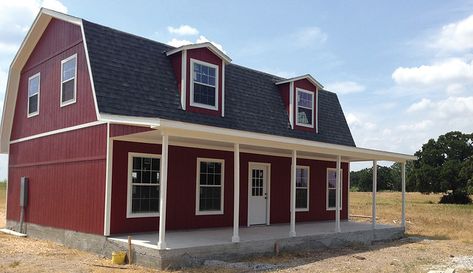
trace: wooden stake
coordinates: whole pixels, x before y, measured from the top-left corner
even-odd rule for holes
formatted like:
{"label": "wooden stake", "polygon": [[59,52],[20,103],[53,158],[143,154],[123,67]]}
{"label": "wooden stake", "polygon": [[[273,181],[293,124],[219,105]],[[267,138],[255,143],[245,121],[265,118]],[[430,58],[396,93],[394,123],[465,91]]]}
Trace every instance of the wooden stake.
{"label": "wooden stake", "polygon": [[132,249],[131,236],[128,236],[128,264],[132,264]]}

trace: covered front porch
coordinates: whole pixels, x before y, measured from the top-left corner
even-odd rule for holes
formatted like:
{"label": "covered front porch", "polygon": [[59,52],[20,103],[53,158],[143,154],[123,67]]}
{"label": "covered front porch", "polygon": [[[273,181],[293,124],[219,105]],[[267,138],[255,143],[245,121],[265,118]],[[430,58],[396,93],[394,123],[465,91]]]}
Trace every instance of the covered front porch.
{"label": "covered front porch", "polygon": [[[115,131],[109,130],[108,158],[113,158],[114,142],[124,141],[159,145],[160,171],[159,216],[154,223],[158,224],[158,232],[136,234],[132,231],[126,235],[109,237],[110,241],[122,242],[131,233],[134,245],[150,249],[169,251],[210,246],[226,246],[231,245],[240,247],[260,241],[264,242],[266,253],[270,244],[273,248],[275,241],[287,241],[289,245],[302,244],[307,237],[320,238],[327,236],[335,240],[342,238],[348,241],[352,240],[348,236],[357,235],[352,239],[357,241],[359,232],[364,237],[368,236],[368,241],[374,240],[377,234],[387,231],[396,234],[404,231],[405,221],[405,161],[414,159],[414,156],[340,145],[276,136],[163,120],[150,120],[148,130],[139,130],[124,128]],[[180,227],[183,231],[168,230],[166,215],[170,203],[176,205],[176,196],[167,194],[168,186],[179,181],[168,181],[169,169],[169,160],[177,146],[193,149],[198,154],[188,155],[181,152],[182,158],[193,156],[191,165],[195,168],[194,157],[199,158],[204,151],[217,151],[225,154],[227,165],[231,174],[226,181],[225,189],[231,188],[230,198],[221,214],[228,219],[224,227],[210,228]],[[349,179],[344,192],[348,196],[342,200],[342,175],[336,175],[333,188],[334,196],[333,209],[329,210],[325,208],[325,201],[320,208],[334,221],[315,221],[321,219],[313,218],[297,221],[299,215],[305,213],[296,210],[296,170],[300,160],[329,162],[331,167],[336,174],[341,174],[342,166],[351,162],[368,161],[373,162],[373,186],[372,223],[356,223],[343,220],[349,215],[348,199]],[[275,158],[283,158],[287,169],[287,178],[273,177],[288,187],[284,193],[288,200],[284,213],[288,216],[283,223],[270,221],[269,214],[274,215],[268,204],[267,219],[266,226],[253,226],[241,217],[241,208],[248,209],[248,205],[240,203],[247,198],[248,191],[240,196],[240,192],[248,182],[248,178],[243,170],[248,165],[247,155],[262,155]],[[376,225],[376,206],[377,160],[384,160],[402,163],[402,200],[401,223],[399,227]],[[112,160],[108,160],[106,204],[104,235],[110,236],[111,176]],[[110,119],[110,123],[128,126],[132,121]],[[194,219],[205,219],[196,212],[191,215]],[[206,220],[218,216],[206,215]],[[195,184],[191,184],[189,189],[195,190]],[[341,218],[342,202],[345,209]],[[177,163],[175,155],[171,162]],[[187,169],[180,172],[193,172]],[[316,183],[325,183],[325,179]],[[131,225],[133,219],[127,219]],[[388,236],[380,239],[392,238]]]}

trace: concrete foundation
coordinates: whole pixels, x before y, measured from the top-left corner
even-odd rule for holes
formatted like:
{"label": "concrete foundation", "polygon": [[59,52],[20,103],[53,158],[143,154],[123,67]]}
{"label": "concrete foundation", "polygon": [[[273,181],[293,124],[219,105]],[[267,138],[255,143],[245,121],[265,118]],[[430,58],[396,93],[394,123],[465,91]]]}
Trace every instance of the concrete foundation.
{"label": "concrete foundation", "polygon": [[[206,260],[213,260],[234,261],[250,256],[272,254],[277,243],[281,252],[292,252],[311,249],[328,248],[335,248],[355,243],[360,244],[370,244],[376,241],[389,241],[404,237],[404,228],[379,224],[375,230],[371,229],[371,223],[359,223],[344,221],[341,226],[343,232],[337,233],[333,232],[334,222],[322,222],[300,223],[296,224],[297,237],[288,237],[288,224],[257,227],[241,228],[240,243],[231,243],[231,228],[223,228],[183,231],[168,231],[166,234],[168,249],[164,250],[158,250],[155,241],[158,237],[158,233],[132,234],[134,255],[133,261],[138,264],[161,269],[186,267],[200,265]],[[88,234],[66,230],[40,226],[32,224],[27,224],[27,234],[32,237],[49,240],[61,243],[66,246],[96,253],[109,257],[113,251],[125,251],[127,247],[127,235],[107,238],[103,236]],[[17,222],[7,221],[7,227],[15,229]]]}

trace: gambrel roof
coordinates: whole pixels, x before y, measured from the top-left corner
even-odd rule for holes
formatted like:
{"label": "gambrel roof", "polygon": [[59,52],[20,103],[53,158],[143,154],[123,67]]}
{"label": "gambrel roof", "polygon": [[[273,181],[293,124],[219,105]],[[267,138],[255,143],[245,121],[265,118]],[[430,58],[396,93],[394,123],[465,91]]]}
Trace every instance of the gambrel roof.
{"label": "gambrel roof", "polygon": [[98,109],[100,113],[126,116],[153,117],[219,127],[302,139],[349,146],[355,146],[352,136],[336,94],[325,90],[319,90],[318,115],[318,133],[290,129],[289,118],[276,83],[288,80],[283,78],[230,63],[225,66],[225,117],[214,116],[182,110],[177,82],[170,59],[165,53],[176,49],[168,45],[113,29],[84,20],[82,20],[86,40],[97,100]]}

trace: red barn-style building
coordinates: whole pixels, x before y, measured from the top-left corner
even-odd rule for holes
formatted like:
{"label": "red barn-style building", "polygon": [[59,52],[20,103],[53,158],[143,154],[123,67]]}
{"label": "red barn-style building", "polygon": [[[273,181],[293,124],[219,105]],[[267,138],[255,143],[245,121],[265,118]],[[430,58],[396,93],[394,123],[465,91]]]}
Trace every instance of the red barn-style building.
{"label": "red barn-style building", "polygon": [[241,242],[241,231],[256,225],[286,225],[288,238],[297,237],[297,226],[306,222],[333,221],[334,231],[340,231],[340,227],[348,218],[349,178],[349,162],[387,160],[405,163],[413,156],[356,147],[336,94],[326,90],[310,74],[288,79],[233,64],[226,54],[211,43],[193,44],[178,48],[42,8],[10,67],[1,128],[1,153],[9,153],[7,213],[7,226],[17,230],[20,220],[20,181],[22,177],[28,178],[28,202],[24,212],[25,230],[41,228],[107,237],[121,234],[156,232],[157,249],[167,249],[166,231],[211,228],[228,228],[228,242]]}

